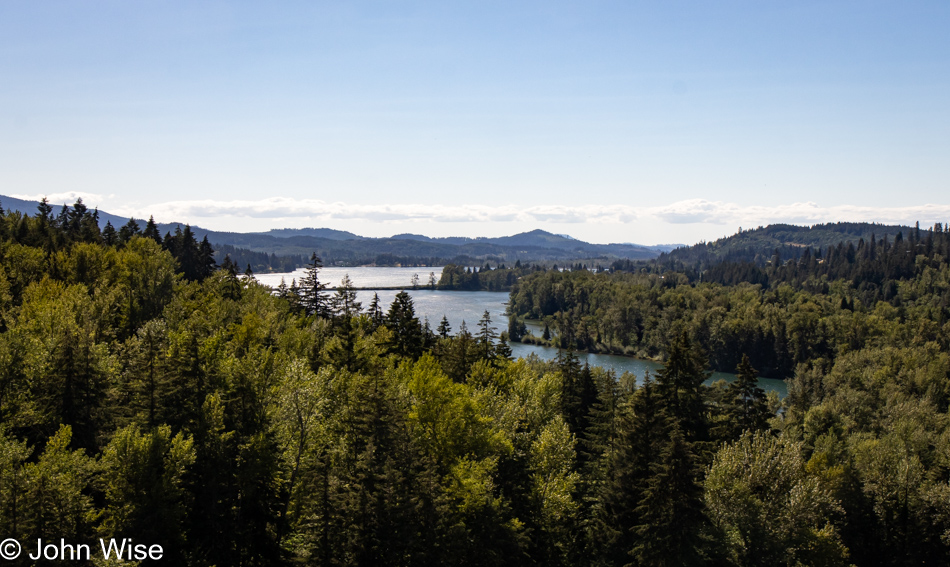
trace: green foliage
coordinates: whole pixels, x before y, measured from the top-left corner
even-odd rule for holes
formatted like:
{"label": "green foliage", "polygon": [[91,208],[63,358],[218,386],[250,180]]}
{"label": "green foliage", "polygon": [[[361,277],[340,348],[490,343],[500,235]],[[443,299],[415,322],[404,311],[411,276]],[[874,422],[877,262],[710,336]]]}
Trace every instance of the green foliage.
{"label": "green foliage", "polygon": [[85,455],[83,450],[69,450],[72,434],[69,425],[63,425],[48,441],[38,460],[23,467],[23,473],[26,480],[24,489],[22,515],[18,520],[23,537],[28,540],[64,538],[68,541],[80,541],[88,539],[92,534],[96,513],[90,491],[96,471],[96,463],[92,458]]}
{"label": "green foliage", "polygon": [[843,509],[821,478],[807,472],[802,445],[783,436],[776,438],[762,432],[747,432],[737,441],[718,452],[705,480],[706,498],[710,519],[723,534],[728,557],[734,565],[848,565],[848,554],[840,539],[837,526],[843,521]]}
{"label": "green foliage", "polygon": [[196,459],[192,440],[179,433],[173,437],[169,426],[163,426],[143,434],[135,424],[118,431],[103,452],[101,459],[103,489],[107,503],[102,511],[100,531],[104,537],[131,537],[137,540],[158,543],[170,553],[165,558],[182,560],[181,551],[184,547],[185,521],[190,502],[190,494],[185,487],[185,475]]}
{"label": "green foliage", "polygon": [[384,324],[393,333],[390,345],[390,352],[397,355],[416,359],[422,354],[424,340],[423,329],[415,313],[414,306],[411,298],[407,292],[401,290],[396,296],[385,317]]}
{"label": "green foliage", "polygon": [[[486,313],[473,335],[463,323],[454,334],[446,321],[433,332],[419,321],[409,295],[402,292],[388,309],[376,300],[363,311],[346,282],[332,298],[324,297],[314,258],[313,281],[272,291],[241,275],[230,258],[214,271],[207,248],[186,228],[161,240],[153,223],[97,233],[94,213],[78,203],[58,216],[0,212],[0,529],[12,537],[89,540],[104,534],[160,542],[175,565],[686,565],[693,564],[876,565],[944,564],[950,561],[950,364],[947,301],[950,281],[943,228],[885,244],[882,240],[823,256],[754,266],[766,280],[726,285],[699,283],[692,273],[592,273],[580,265],[566,272],[525,267],[447,270],[441,285],[513,286],[509,332],[498,334]],[[655,356],[667,362],[654,381],[580,366],[570,348]],[[506,338],[529,340],[521,317],[540,319],[552,330],[547,340],[566,347],[557,360],[511,359]],[[788,399],[766,398],[756,384],[757,368],[770,375],[790,375]],[[735,383],[706,387],[707,365],[739,372]]]}

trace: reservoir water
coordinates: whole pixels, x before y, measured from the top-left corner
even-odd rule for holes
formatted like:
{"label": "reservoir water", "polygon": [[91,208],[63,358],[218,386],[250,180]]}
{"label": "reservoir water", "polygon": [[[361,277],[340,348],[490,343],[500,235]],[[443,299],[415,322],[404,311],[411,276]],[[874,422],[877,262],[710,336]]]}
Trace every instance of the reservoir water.
{"label": "reservoir water", "polygon": [[[356,288],[404,286],[413,299],[416,314],[421,321],[428,319],[431,328],[435,329],[444,315],[455,333],[464,321],[470,331],[474,332],[485,311],[489,312],[493,325],[500,331],[507,329],[508,320],[505,314],[508,292],[494,292],[482,291],[474,292],[421,289],[410,289],[412,275],[417,273],[422,286],[427,282],[431,272],[438,280],[442,267],[417,268],[349,267],[343,268],[331,267],[320,269],[320,279],[332,287],[337,285],[347,273]],[[612,370],[618,374],[629,371],[641,380],[648,371],[652,376],[662,367],[660,363],[623,356],[586,353],[577,353],[580,362]],[[515,357],[525,357],[533,354],[545,360],[555,359],[559,349],[543,346],[511,343],[512,352]],[[376,293],[385,312],[399,290],[390,289],[372,290],[362,289],[357,292],[358,298],[365,310]],[[275,287],[280,284],[282,277],[288,286],[293,279],[300,280],[304,274],[302,269],[291,273],[277,274],[262,274],[256,277],[261,283]],[[760,378],[759,384],[765,391],[775,391],[783,398],[787,393],[787,386],[783,380]],[[735,374],[714,372],[707,383],[720,379],[732,382],[735,378]]]}
{"label": "reservoir water", "polygon": [[[438,282],[443,267],[326,267],[320,269],[319,274],[320,281],[327,283],[329,287],[335,287],[339,285],[345,275],[349,275],[354,287],[361,288],[411,287],[413,275],[417,275],[421,286],[426,285],[431,273]],[[301,268],[293,272],[264,274],[255,276],[257,280],[266,285],[277,287],[283,279],[289,287],[293,280],[300,281],[305,275],[305,268]]]}

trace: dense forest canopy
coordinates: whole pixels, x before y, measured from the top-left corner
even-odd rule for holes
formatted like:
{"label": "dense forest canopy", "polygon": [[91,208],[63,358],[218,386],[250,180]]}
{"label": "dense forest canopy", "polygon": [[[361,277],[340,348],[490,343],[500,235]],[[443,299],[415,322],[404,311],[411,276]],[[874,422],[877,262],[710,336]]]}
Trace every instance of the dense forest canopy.
{"label": "dense forest canopy", "polygon": [[[100,229],[95,213],[78,202],[61,214],[0,212],[0,533],[24,542],[126,537],[163,547],[165,564],[176,565],[866,565],[945,564],[950,558],[950,361],[948,355],[946,233],[934,230],[855,248],[854,261],[883,276],[866,287],[858,267],[820,273],[803,260],[766,265],[767,283],[699,283],[681,272],[606,274],[515,266],[513,312],[548,318],[565,347],[556,361],[512,360],[506,332],[498,333],[488,313],[470,329],[420,324],[409,294],[399,293],[392,305],[361,305],[346,282],[331,293],[320,279],[321,257],[310,253],[306,276],[289,289],[262,287],[228,256],[217,263],[211,246],[187,228],[162,235],[148,225]],[[579,364],[572,350],[596,344],[655,348],[667,361],[655,377],[618,376]],[[782,403],[756,387],[756,375],[764,369],[791,369],[789,395]],[[710,364],[734,364],[735,382],[703,386]],[[491,271],[455,269],[456,285],[470,285],[474,272],[487,282]]]}

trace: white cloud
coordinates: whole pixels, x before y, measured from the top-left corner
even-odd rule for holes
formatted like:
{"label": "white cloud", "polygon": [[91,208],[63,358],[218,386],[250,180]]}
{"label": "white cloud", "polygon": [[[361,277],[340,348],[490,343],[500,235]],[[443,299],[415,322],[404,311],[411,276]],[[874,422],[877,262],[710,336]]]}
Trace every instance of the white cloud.
{"label": "white cloud", "polygon": [[[161,221],[180,221],[201,224],[202,219],[248,219],[267,220],[280,227],[282,222],[299,226],[301,222],[364,221],[378,223],[458,223],[629,224],[638,220],[651,220],[677,225],[691,224],[750,227],[774,223],[810,224],[841,221],[862,221],[888,223],[943,222],[950,219],[950,205],[934,204],[900,207],[880,207],[849,205],[823,206],[813,202],[795,203],[772,206],[748,205],[699,199],[681,201],[659,207],[640,207],[628,205],[540,205],[524,207],[509,205],[377,204],[372,205],[274,197],[265,199],[220,201],[214,200],[169,201],[134,210],[118,208],[109,212],[142,217],[153,214]],[[96,195],[69,193],[90,200],[95,200]]]}
{"label": "white cloud", "polygon": [[733,203],[713,202],[698,199],[678,202],[664,207],[653,208],[649,213],[669,223],[699,223],[729,225],[741,224],[748,227],[775,223],[812,224],[831,222],[877,222],[889,224],[906,224],[918,221],[924,223],[943,222],[950,218],[950,204],[930,204],[900,207],[881,207],[850,205],[840,205],[825,207],[813,202],[796,203],[773,206],[743,206]]}
{"label": "white cloud", "polygon": [[281,220],[305,220],[314,222],[338,220],[362,220],[374,222],[444,222],[449,223],[472,222],[547,222],[554,223],[629,222],[639,214],[634,207],[589,205],[576,207],[551,205],[520,207],[512,205],[492,206],[479,205],[391,204],[366,205],[316,200],[275,197],[266,199],[221,201],[211,200],[173,201],[153,205],[144,210],[116,209],[114,213],[140,216],[152,214],[164,221],[193,219],[230,217]]}
{"label": "white cloud", "polygon": [[66,204],[71,205],[81,198],[86,205],[91,206],[96,206],[107,197],[101,194],[75,191],[68,191],[66,192],[43,194],[11,194],[10,196],[17,199],[32,201],[40,201],[45,197],[50,204],[57,205]]}

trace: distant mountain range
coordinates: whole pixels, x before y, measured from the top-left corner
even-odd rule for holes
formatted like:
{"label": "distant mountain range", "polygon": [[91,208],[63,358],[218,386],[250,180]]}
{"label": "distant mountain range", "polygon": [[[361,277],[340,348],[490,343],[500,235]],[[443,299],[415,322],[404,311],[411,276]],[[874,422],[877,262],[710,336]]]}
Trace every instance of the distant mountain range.
{"label": "distant mountain range", "polygon": [[[216,248],[239,259],[239,265],[249,262],[264,267],[269,264],[260,257],[283,257],[282,266],[291,261],[300,265],[315,252],[329,265],[436,265],[449,263],[472,264],[521,261],[561,263],[598,260],[622,269],[639,269],[639,261],[654,260],[671,269],[703,269],[721,262],[748,262],[763,265],[777,254],[783,260],[799,257],[806,249],[819,250],[842,243],[868,240],[872,237],[893,239],[899,232],[908,235],[912,227],[871,223],[829,223],[810,226],[778,224],[740,232],[732,236],[688,246],[673,244],[646,246],[628,243],[608,244],[591,244],[571,237],[538,230],[498,238],[434,237],[405,233],[386,238],[364,237],[351,232],[326,228],[274,229],[266,232],[244,233],[213,231],[196,226],[190,227],[199,240],[206,236]],[[39,203],[0,195],[0,203],[6,209],[34,215]],[[110,222],[117,229],[128,222],[128,218],[99,211],[100,225]],[[186,223],[159,223],[160,233],[173,232]],[[60,213],[62,205],[52,205],[54,216]],[[146,220],[136,219],[143,228]]]}
{"label": "distant mountain range", "polygon": [[[649,260],[668,250],[668,246],[644,246],[633,244],[592,244],[566,236],[538,230],[497,238],[476,238],[458,237],[436,238],[413,234],[400,234],[387,238],[364,237],[350,232],[324,228],[278,229],[255,233],[213,231],[192,225],[192,231],[199,240],[206,236],[215,247],[230,247],[279,256],[298,256],[307,258],[315,251],[327,265],[380,264],[441,264],[451,262],[506,262],[525,261],[562,262],[588,260]],[[34,215],[39,203],[0,195],[0,201],[4,208]],[[100,226],[110,222],[116,229],[127,223],[130,219],[99,211]],[[158,223],[161,233],[171,232],[186,223]],[[54,216],[62,210],[62,205],[52,205]],[[142,227],[146,221],[137,219]]]}

